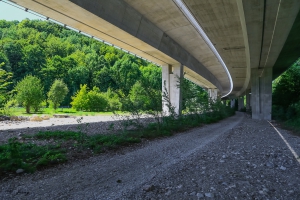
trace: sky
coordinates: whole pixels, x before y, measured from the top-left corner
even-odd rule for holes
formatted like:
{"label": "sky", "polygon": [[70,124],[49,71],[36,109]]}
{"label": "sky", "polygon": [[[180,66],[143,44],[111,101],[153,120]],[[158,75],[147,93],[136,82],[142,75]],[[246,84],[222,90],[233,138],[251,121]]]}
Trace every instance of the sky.
{"label": "sky", "polygon": [[[21,21],[24,19],[28,18],[29,19],[44,19],[42,18],[41,18],[28,12],[25,12],[25,11],[15,7],[16,6],[13,6],[9,5],[7,0],[3,0],[1,1],[0,2],[0,20],[4,19],[8,21],[16,20]],[[13,3],[8,2],[11,4]]]}

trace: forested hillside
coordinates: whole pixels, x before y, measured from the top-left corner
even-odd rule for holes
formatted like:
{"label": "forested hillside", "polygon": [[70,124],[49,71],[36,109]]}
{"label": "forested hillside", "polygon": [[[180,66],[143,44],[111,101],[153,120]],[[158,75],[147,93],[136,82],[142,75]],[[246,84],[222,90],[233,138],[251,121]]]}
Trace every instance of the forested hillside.
{"label": "forested hillside", "polygon": [[[47,94],[56,79],[62,80],[67,86],[68,92],[64,100],[61,105],[66,106],[70,105],[73,96],[79,93],[80,85],[87,95],[89,90],[99,93],[105,93],[114,102],[109,102],[113,106],[121,107],[118,98],[127,97],[133,101],[142,99],[144,104],[150,101],[148,96],[157,98],[157,102],[161,100],[161,69],[150,63],[93,39],[53,23],[46,21],[35,20],[11,21],[0,20],[0,70],[0,103],[2,105],[15,95],[17,91],[14,90],[18,82],[28,75],[31,75],[40,79],[43,89],[44,99],[47,99]],[[204,93],[201,88],[194,86],[194,93]],[[151,109],[151,105],[142,105],[147,109]],[[192,83],[185,81],[187,85]]]}
{"label": "forested hillside", "polygon": [[12,72],[11,84],[6,89],[11,92],[17,82],[29,74],[40,78],[44,87],[44,95],[48,92],[55,79],[62,79],[67,85],[69,89],[69,93],[64,104],[69,104],[71,100],[71,96],[80,88],[80,84],[87,84],[88,88],[98,87],[100,91],[105,92],[110,88],[114,91],[119,90],[128,96],[131,87],[143,77],[147,78],[154,89],[161,90],[161,69],[145,61],[125,53],[113,47],[104,44],[68,29],[49,22],[36,20],[32,21],[28,20],[9,22],[1,19],[0,24],[0,34],[1,38],[0,45],[0,63],[4,63],[3,69],[7,72]]}

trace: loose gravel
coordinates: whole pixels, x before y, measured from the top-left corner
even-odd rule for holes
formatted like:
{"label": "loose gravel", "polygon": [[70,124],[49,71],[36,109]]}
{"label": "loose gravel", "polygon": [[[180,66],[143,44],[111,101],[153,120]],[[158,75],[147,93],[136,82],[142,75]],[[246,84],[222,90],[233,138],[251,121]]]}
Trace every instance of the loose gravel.
{"label": "loose gravel", "polygon": [[[273,127],[266,121],[253,120],[248,116],[242,113],[237,113],[236,115],[217,123],[198,128],[167,138],[163,138],[152,141],[146,141],[139,145],[104,154],[94,157],[66,164],[50,169],[39,171],[33,174],[24,174],[10,179],[0,180],[0,199],[143,199],[282,199],[295,200],[300,199],[300,165]],[[291,134],[287,131],[278,129],[298,155],[300,155],[300,138]]]}

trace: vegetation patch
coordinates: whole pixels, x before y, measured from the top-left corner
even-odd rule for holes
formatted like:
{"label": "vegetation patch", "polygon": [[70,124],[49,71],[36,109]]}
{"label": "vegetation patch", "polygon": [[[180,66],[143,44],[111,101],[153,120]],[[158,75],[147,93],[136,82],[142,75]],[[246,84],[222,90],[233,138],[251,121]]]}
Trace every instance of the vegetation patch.
{"label": "vegetation patch", "polygon": [[8,172],[16,172],[18,169],[23,170],[26,172],[33,172],[37,169],[41,167],[52,165],[64,162],[67,160],[65,155],[65,151],[58,146],[49,145],[45,146],[39,146],[35,144],[29,143],[22,143],[15,138],[10,138],[8,143],[0,146],[0,176]]}
{"label": "vegetation patch", "polygon": [[300,76],[300,58],[291,67],[280,76],[273,81],[273,95],[272,118],[277,120],[286,128],[294,131],[300,135]]}

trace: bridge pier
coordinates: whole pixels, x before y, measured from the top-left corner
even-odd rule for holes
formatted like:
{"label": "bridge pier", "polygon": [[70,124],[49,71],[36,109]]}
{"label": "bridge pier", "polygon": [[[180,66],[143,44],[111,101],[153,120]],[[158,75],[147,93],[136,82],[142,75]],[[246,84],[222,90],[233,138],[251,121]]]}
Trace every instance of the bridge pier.
{"label": "bridge pier", "polygon": [[239,98],[238,96],[238,111],[239,111],[245,107],[244,104],[244,96],[240,96]]}
{"label": "bridge pier", "polygon": [[249,111],[251,107],[251,103],[250,99],[251,97],[250,92],[248,89],[246,92],[246,111]]}
{"label": "bridge pier", "polygon": [[254,119],[258,119],[271,120],[272,102],[272,68],[265,68],[263,69],[251,69],[251,96],[252,118]]}
{"label": "bridge pier", "polygon": [[214,102],[216,102],[216,101],[218,97],[218,90],[216,89],[208,89],[208,95],[210,99]]}
{"label": "bridge pier", "polygon": [[162,66],[162,93],[163,91],[162,100],[162,106],[163,112],[167,114],[168,116],[170,113],[170,103],[174,108],[174,110],[176,114],[180,115],[182,110],[182,96],[181,91],[180,84],[183,78],[183,65],[179,64],[175,64],[177,65],[166,65]]}
{"label": "bridge pier", "polygon": [[231,99],[231,108],[235,108],[235,99]]}

